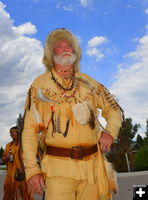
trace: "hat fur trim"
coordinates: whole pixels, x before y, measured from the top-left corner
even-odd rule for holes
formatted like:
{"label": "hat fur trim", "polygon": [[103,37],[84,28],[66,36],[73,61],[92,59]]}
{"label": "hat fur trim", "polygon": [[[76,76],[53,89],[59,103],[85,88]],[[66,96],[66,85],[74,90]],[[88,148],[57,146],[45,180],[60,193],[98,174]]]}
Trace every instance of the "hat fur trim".
{"label": "hat fur trim", "polygon": [[76,54],[76,60],[74,64],[75,71],[77,71],[79,70],[81,54],[81,50],[77,40],[75,36],[68,30],[63,28],[61,28],[53,31],[49,34],[46,40],[46,43],[44,49],[43,63],[46,67],[48,72],[54,66],[53,59],[53,49],[56,42],[63,40],[65,40],[71,44],[72,44],[73,47]]}

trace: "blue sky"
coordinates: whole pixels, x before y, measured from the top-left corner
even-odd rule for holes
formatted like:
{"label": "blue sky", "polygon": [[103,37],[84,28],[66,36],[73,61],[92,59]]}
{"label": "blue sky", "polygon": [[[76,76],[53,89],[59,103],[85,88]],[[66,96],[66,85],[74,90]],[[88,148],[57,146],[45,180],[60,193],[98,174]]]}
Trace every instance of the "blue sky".
{"label": "blue sky", "polygon": [[[135,43],[131,41],[135,38],[141,37],[144,32],[144,28],[146,24],[146,20],[148,19],[148,15],[145,15],[146,2],[140,0],[130,1],[112,0],[108,1],[102,0],[86,0],[82,1],[76,0],[72,1],[66,0],[61,1],[51,0],[14,0],[12,1],[8,0],[3,2],[7,5],[6,9],[11,16],[14,21],[14,25],[17,26],[23,23],[30,22],[35,25],[37,29],[37,33],[32,36],[40,40],[44,44],[45,39],[48,33],[52,30],[58,27],[65,27],[71,30],[75,34],[81,38],[81,46],[83,50],[82,70],[91,74],[92,74],[92,67],[99,69],[93,74],[94,78],[98,79],[105,84],[110,84],[112,80],[109,75],[116,71],[117,65],[122,59],[122,56],[128,52],[133,50],[135,46]],[[92,62],[96,59],[94,57],[86,61],[85,54],[88,39],[89,40],[95,36],[102,36],[106,37],[108,41],[105,45],[101,47],[105,55],[106,59],[102,59],[101,62]],[[105,76],[102,79],[102,75]],[[109,81],[104,81],[107,79]]]}
{"label": "blue sky", "polygon": [[0,65],[0,97],[1,101],[0,108],[1,114],[0,131],[4,133],[5,137],[0,142],[0,146],[5,144],[10,140],[8,132],[9,128],[14,124],[19,113],[23,113],[23,108],[26,92],[34,77],[44,72],[44,68],[41,62],[44,43],[48,33],[56,28],[63,27],[67,28],[77,36],[82,50],[81,71],[90,75],[110,89],[112,93],[116,95],[119,102],[125,111],[126,117],[132,117],[134,122],[142,125],[144,131],[145,122],[148,117],[148,104],[147,99],[148,95],[148,91],[147,87],[148,83],[148,11],[148,0],[72,0],[12,0],[4,0],[0,2]]}

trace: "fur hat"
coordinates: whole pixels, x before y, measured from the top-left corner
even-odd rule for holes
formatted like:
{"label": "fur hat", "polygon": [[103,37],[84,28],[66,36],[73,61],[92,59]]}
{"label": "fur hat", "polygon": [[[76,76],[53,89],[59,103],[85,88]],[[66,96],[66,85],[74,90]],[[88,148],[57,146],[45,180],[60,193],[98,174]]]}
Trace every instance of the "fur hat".
{"label": "fur hat", "polygon": [[70,43],[71,43],[73,47],[76,54],[76,60],[74,64],[75,71],[78,71],[79,69],[79,63],[81,56],[81,50],[79,46],[78,42],[75,36],[68,30],[64,28],[60,28],[51,32],[48,36],[46,40],[46,43],[44,49],[43,63],[46,67],[48,71],[52,68],[54,64],[53,65],[53,60],[52,58],[53,54],[53,50],[54,46],[57,41],[65,40]]}
{"label": "fur hat", "polygon": [[18,133],[20,133],[20,131],[18,127],[16,126],[10,128],[10,133],[14,131]]}

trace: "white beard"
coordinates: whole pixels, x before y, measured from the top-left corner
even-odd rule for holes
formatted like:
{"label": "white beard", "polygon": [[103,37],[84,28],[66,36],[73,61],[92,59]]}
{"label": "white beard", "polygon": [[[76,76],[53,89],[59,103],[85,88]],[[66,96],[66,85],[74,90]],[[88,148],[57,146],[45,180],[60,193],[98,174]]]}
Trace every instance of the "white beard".
{"label": "white beard", "polygon": [[[64,52],[61,54],[54,54],[53,57],[54,62],[59,65],[64,66],[73,65],[76,59],[76,54],[68,52]],[[64,56],[65,54],[69,54],[71,56]]]}

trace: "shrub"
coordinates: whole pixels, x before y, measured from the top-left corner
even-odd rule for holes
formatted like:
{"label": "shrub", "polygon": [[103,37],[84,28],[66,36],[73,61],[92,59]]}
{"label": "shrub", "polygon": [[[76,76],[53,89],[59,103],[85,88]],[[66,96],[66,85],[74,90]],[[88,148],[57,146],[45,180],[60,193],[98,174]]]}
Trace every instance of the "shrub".
{"label": "shrub", "polygon": [[140,171],[143,170],[148,170],[148,146],[145,146],[141,147],[139,151],[135,154],[135,164],[136,170]]}

